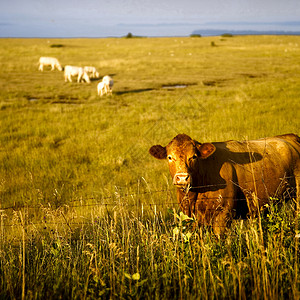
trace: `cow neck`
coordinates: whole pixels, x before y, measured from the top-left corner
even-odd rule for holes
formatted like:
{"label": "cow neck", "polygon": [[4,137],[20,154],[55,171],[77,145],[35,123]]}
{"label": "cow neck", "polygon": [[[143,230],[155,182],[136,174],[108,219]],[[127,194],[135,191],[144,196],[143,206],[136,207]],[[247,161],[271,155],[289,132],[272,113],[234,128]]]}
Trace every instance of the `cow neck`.
{"label": "cow neck", "polygon": [[217,159],[221,156],[218,148],[214,153],[206,159],[199,159],[198,164],[198,170],[196,178],[198,179],[197,186],[197,192],[200,193],[211,192],[226,188],[227,184],[225,179],[221,175],[221,170],[224,164],[227,160],[226,156],[221,159]]}
{"label": "cow neck", "polygon": [[210,157],[206,159],[199,159],[199,166],[197,174],[197,182],[194,189],[195,190],[199,193],[204,193],[211,190],[211,189],[215,184],[212,174],[215,170],[213,170],[213,166],[211,166],[211,159]]}

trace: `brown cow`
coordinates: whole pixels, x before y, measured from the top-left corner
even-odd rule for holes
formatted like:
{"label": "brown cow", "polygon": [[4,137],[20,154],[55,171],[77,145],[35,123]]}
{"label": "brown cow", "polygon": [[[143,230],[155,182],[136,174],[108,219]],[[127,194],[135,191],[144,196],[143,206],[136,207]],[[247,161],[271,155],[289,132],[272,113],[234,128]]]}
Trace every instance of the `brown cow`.
{"label": "brown cow", "polygon": [[177,198],[183,212],[189,216],[195,216],[199,224],[212,225],[215,233],[220,234],[229,226],[233,217],[244,217],[248,213],[255,215],[257,210],[269,202],[270,197],[279,197],[290,188],[296,188],[298,202],[300,198],[300,139],[295,133],[249,141],[232,141],[208,143],[201,144],[184,134],[179,134],[165,147],[158,145],[152,146],[149,151],[151,155],[158,159],[168,159],[170,173],[177,188]]}

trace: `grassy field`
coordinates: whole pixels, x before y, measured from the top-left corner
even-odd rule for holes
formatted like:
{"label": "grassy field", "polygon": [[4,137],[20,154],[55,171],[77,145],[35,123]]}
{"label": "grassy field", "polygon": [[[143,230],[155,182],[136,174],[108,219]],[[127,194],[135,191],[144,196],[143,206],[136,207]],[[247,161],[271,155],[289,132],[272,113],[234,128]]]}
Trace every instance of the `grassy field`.
{"label": "grassy field", "polygon": [[[236,36],[231,38],[219,37],[189,38],[41,39],[0,39],[0,298],[7,299],[69,299],[121,298],[182,299],[300,299],[298,207],[291,202],[281,208],[273,205],[267,214],[256,220],[237,221],[228,235],[218,241],[209,231],[192,228],[192,222],[179,213],[174,191],[166,164],[156,160],[148,154],[148,149],[155,144],[166,145],[177,133],[185,133],[201,142],[208,142],[232,139],[251,139],[293,132],[300,135],[300,38],[296,36]],[[113,95],[100,98],[97,94],[97,79],[89,83],[64,83],[63,72],[46,70],[38,72],[38,60],[40,56],[54,56],[64,65],[94,65],[102,76],[109,74],[114,78]]]}

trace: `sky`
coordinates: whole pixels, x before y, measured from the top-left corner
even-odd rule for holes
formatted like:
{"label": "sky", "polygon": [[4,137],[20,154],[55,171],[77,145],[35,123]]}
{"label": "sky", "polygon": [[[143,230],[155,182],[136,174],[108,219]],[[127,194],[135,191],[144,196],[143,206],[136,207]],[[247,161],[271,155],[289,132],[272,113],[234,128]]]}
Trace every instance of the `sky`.
{"label": "sky", "polygon": [[203,29],[222,29],[227,32],[231,30],[263,30],[300,31],[300,0],[149,0],[111,0],[107,1],[99,0],[0,0],[0,37],[106,37],[110,36],[119,37],[124,36],[130,32],[134,35],[147,36],[189,36],[194,30]]}

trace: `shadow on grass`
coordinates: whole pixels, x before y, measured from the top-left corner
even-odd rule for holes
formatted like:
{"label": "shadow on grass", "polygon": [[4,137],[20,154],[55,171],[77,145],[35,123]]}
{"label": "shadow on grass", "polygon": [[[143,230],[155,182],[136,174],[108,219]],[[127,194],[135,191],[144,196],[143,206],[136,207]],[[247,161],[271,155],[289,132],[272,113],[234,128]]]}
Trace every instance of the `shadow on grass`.
{"label": "shadow on grass", "polygon": [[155,88],[143,88],[145,89],[140,89],[128,90],[118,91],[114,92],[114,94],[119,95],[121,95],[133,93],[140,93],[150,91],[155,90]]}
{"label": "shadow on grass", "polygon": [[132,93],[140,93],[149,91],[165,89],[165,90],[169,90],[184,89],[190,87],[188,86],[196,85],[196,83],[176,83],[174,84],[163,84],[159,86],[150,88],[134,89],[127,89],[114,92],[114,94],[119,95],[127,94]]}

